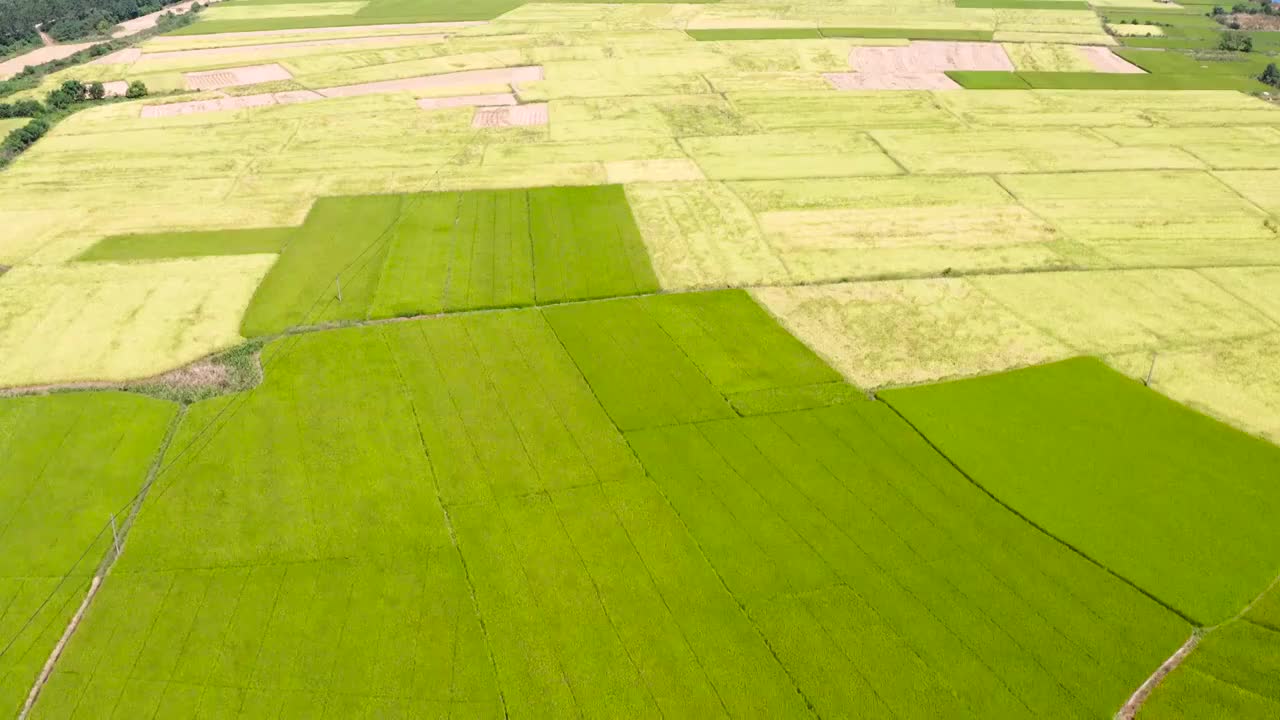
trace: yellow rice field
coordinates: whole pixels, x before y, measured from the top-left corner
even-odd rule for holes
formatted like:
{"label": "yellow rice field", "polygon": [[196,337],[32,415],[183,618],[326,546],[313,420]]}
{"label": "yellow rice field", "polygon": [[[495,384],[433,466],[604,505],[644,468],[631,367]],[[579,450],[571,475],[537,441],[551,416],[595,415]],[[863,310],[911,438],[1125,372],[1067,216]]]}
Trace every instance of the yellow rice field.
{"label": "yellow rice field", "polygon": [[[132,288],[165,288],[169,277],[235,277],[236,290],[198,307],[209,332],[192,338],[161,314],[138,311],[140,301],[103,293],[75,258],[104,237],[116,234],[297,225],[317,198],[336,195],[621,183],[664,289],[750,287],[796,331],[833,357],[853,381],[875,387],[984,372],[1086,351],[1121,357],[1165,347],[1202,373],[1243,363],[1212,348],[1268,333],[1275,314],[1262,299],[1242,313],[1230,297],[1266,297],[1274,276],[1248,269],[1280,265],[1280,154],[1251,150],[1280,145],[1280,109],[1238,93],[1187,91],[838,91],[823,73],[852,72],[848,55],[859,45],[903,45],[901,38],[694,41],[685,28],[888,27],[992,31],[1019,70],[1085,71],[1074,43],[1113,44],[1094,12],[949,7],[921,0],[905,4],[862,0],[842,3],[527,4],[491,22],[459,28],[382,27],[155,38],[126,60],[63,71],[47,78],[41,92],[72,76],[87,80],[141,79],[167,95],[80,112],[65,121],[0,176],[0,264],[15,267],[0,280],[9,297],[37,298],[36,284],[77,287],[58,306],[96,301],[93,313],[47,312],[31,301],[8,304],[6,346],[25,348],[0,364],[0,386],[154,374],[233,342],[243,306],[271,258],[212,259],[120,266]],[[239,98],[515,67],[540,68],[540,78],[512,84],[473,80],[308,102],[145,118],[141,108],[222,96],[184,93],[184,74],[266,63],[279,63],[293,79],[226,89],[225,95]],[[83,321],[167,340],[165,353],[139,349],[76,358],[34,349],[29,332],[80,332]],[[424,111],[418,100],[509,93],[523,103],[547,103],[548,125],[475,129],[470,106]],[[1081,307],[1053,337],[1043,331],[1058,306],[1082,295],[1108,299],[1120,319],[1107,325]],[[305,2],[258,11],[244,5],[232,11],[309,13]],[[1153,307],[1179,307],[1180,322],[1161,321]],[[854,338],[827,349],[816,338],[842,335]],[[1115,295],[1118,276],[1139,295]]]}

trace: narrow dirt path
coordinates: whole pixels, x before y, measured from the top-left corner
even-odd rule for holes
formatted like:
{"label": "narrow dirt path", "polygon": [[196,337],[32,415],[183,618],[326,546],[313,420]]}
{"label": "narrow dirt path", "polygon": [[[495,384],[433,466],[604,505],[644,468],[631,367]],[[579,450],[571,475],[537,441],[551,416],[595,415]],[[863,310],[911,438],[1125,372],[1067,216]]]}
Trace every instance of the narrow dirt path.
{"label": "narrow dirt path", "polygon": [[44,47],[51,47],[55,45],[56,41],[44,31],[40,25],[36,25],[35,28],[39,36]]}
{"label": "narrow dirt path", "polygon": [[1163,663],[1156,670],[1134,693],[1116,715],[1114,720],[1134,720],[1145,702],[1161,681],[1183,661],[1199,643],[1202,636],[1201,631],[1197,629],[1183,645]]}

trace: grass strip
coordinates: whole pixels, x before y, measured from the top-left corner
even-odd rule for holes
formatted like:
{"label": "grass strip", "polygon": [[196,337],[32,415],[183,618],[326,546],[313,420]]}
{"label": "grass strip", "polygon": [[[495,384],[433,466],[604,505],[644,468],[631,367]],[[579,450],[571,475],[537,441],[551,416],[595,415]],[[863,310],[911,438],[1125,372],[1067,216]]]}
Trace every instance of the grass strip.
{"label": "grass strip", "polygon": [[119,235],[104,238],[78,257],[79,261],[123,261],[252,254],[276,254],[281,253],[297,229],[284,227],[217,231]]}

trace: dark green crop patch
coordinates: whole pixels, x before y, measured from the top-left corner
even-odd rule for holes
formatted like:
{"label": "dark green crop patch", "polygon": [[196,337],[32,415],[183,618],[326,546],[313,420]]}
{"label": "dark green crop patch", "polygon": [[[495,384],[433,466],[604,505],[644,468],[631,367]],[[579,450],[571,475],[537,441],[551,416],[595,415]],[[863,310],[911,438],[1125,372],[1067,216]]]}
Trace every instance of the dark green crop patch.
{"label": "dark green crop patch", "polygon": [[104,238],[78,257],[79,261],[121,261],[254,254],[277,254],[283,251],[291,237],[298,231],[295,227],[253,229],[120,235]]}
{"label": "dark green crop patch", "polygon": [[1102,362],[1085,358],[982,378],[883,392],[883,397],[979,484],[1022,515],[1198,623],[1210,625],[1234,616],[1274,579],[1280,554],[1280,528],[1272,520],[1280,511],[1280,448],[1192,411],[1107,368]]}

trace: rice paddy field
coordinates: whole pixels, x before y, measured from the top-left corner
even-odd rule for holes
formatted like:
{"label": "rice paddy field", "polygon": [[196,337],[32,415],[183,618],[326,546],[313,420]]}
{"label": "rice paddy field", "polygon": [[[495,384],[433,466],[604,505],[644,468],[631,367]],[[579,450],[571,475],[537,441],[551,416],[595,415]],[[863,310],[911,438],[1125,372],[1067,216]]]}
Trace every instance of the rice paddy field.
{"label": "rice paddy field", "polygon": [[151,95],[75,111],[0,172],[0,688],[0,712],[18,718],[1143,718],[1272,718],[1279,712],[1280,370],[1280,111],[1255,78],[1270,59],[1267,32],[1239,58],[1207,55],[1206,6],[1035,0],[613,2],[225,0],[178,31],[50,75],[7,99],[39,98],[65,81],[144,81]]}

